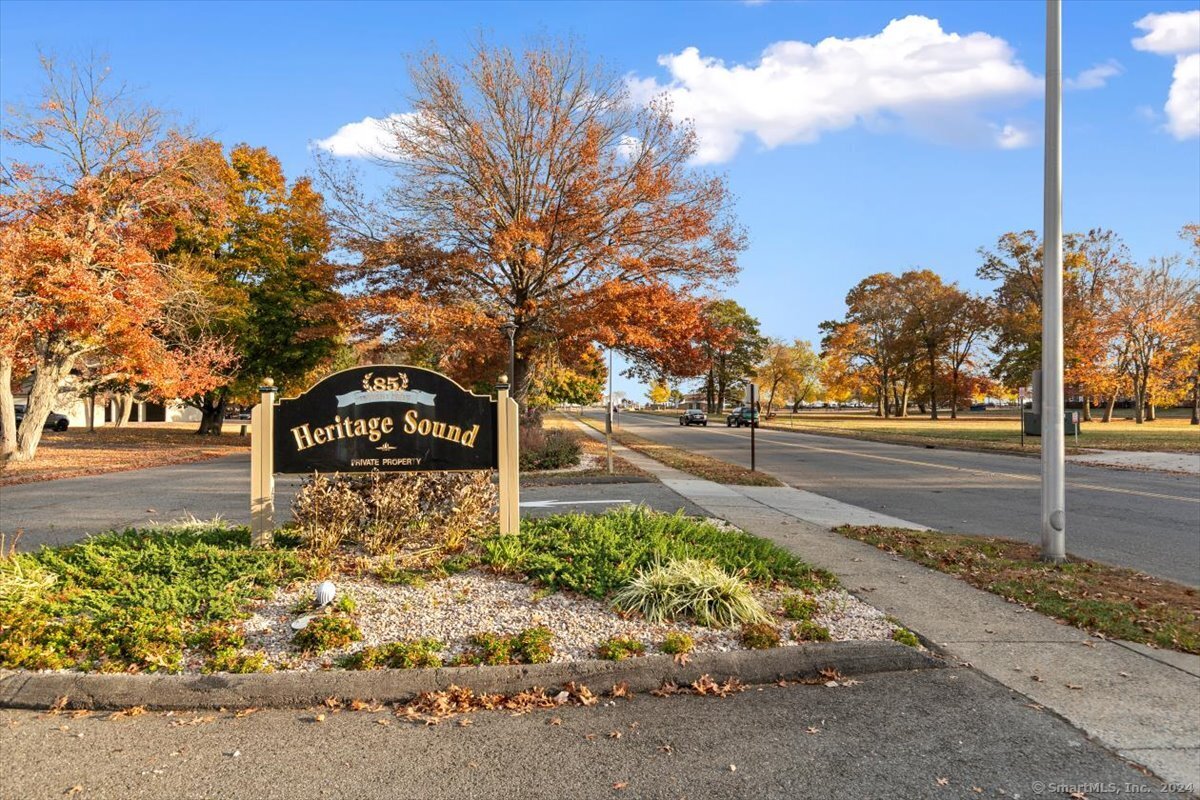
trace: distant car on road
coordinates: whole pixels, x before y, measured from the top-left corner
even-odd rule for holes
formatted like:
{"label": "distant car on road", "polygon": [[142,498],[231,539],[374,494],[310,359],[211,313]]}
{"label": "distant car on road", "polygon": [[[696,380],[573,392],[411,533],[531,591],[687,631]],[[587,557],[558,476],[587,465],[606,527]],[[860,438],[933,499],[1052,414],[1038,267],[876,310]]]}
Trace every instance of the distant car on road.
{"label": "distant car on road", "polygon": [[[67,416],[52,412],[47,417],[43,428],[61,432],[68,430],[69,422]],[[26,409],[25,405],[15,405],[15,423],[19,428],[24,418]]]}
{"label": "distant car on road", "polygon": [[759,426],[759,412],[748,406],[739,406],[731,411],[726,421],[728,427]]}
{"label": "distant car on road", "polygon": [[707,426],[707,417],[704,411],[697,409],[687,409],[679,416],[679,423],[681,426],[688,425],[696,425]]}

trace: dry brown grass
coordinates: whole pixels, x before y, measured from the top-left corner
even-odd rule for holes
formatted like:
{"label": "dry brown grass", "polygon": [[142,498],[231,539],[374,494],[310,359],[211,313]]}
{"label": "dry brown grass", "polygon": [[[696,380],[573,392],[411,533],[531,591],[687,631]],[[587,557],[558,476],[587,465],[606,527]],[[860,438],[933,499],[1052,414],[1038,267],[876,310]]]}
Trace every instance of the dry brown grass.
{"label": "dry brown grass", "polygon": [[126,428],[101,427],[90,433],[82,429],[73,429],[62,433],[45,431],[34,459],[29,462],[11,462],[0,466],[0,486],[100,474],[199,461],[249,451],[250,436],[239,436],[240,423],[226,423],[226,433],[219,437],[195,435],[196,423],[132,423]]}
{"label": "dry brown grass", "polygon": [[1071,556],[1064,565],[1041,562],[1039,547],[1014,540],[871,526],[842,526],[837,532],[933,569],[948,573],[978,588],[999,595],[1074,626],[1107,637],[1127,640],[1190,653],[1200,653],[1200,593],[1197,589],[1127,569]]}

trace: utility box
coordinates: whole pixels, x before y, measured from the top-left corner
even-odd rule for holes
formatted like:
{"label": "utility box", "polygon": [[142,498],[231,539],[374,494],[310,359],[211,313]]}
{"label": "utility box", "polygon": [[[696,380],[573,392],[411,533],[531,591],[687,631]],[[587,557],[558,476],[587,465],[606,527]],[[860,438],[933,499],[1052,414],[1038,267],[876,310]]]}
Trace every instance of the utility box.
{"label": "utility box", "polygon": [[[1022,415],[1025,436],[1041,436],[1040,411],[1023,409]],[[1065,411],[1064,416],[1064,436],[1078,435],[1080,429],[1079,416],[1079,411]]]}

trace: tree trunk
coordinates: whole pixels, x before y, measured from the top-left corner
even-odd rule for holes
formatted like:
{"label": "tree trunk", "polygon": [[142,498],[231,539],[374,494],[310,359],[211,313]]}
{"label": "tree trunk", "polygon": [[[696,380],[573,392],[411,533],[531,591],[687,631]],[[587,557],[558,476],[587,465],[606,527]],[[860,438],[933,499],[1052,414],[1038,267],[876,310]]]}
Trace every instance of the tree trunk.
{"label": "tree trunk", "polygon": [[113,427],[118,428],[124,428],[129,422],[134,404],[134,396],[132,392],[116,392],[113,397],[113,402],[115,406],[113,420]]}
{"label": "tree trunk", "polygon": [[8,460],[16,450],[16,444],[15,402],[12,391],[13,360],[7,356],[0,356],[0,465]]}
{"label": "tree trunk", "polygon": [[714,413],[716,409],[715,406],[715,376],[713,371],[710,367],[705,385],[707,409],[709,413]]}
{"label": "tree trunk", "polygon": [[22,423],[17,432],[16,448],[11,460],[20,462],[32,460],[35,454],[42,435],[44,424],[52,410],[61,382],[69,372],[74,360],[73,356],[62,363],[51,366],[42,364],[34,373],[28,401]]}
{"label": "tree trunk", "polygon": [[1083,405],[1082,422],[1092,422],[1091,407],[1091,397],[1086,395],[1083,397]]}
{"label": "tree trunk", "polygon": [[221,435],[227,401],[227,396],[224,388],[213,392],[208,392],[204,395],[201,409],[202,417],[197,435]]}
{"label": "tree trunk", "polygon": [[931,408],[930,417],[931,420],[938,420],[938,407],[936,387],[936,359],[934,354],[931,350],[929,354],[930,364],[930,404]]}
{"label": "tree trunk", "polygon": [[1191,425],[1200,425],[1200,373],[1198,373],[1194,381],[1192,394],[1193,396],[1192,410],[1190,422]]}
{"label": "tree trunk", "polygon": [[1117,392],[1115,391],[1110,395],[1103,414],[1101,422],[1106,423],[1110,422],[1112,417],[1113,412],[1117,398]]}
{"label": "tree trunk", "polygon": [[1156,405],[1152,397],[1147,397],[1147,408],[1146,421],[1151,422],[1156,421]]}
{"label": "tree trunk", "polygon": [[1140,375],[1134,377],[1134,420],[1136,424],[1142,424],[1144,421],[1143,415],[1144,409],[1144,393]]}
{"label": "tree trunk", "polygon": [[87,416],[86,429],[87,433],[94,433],[95,429],[95,407],[96,403],[95,392],[90,392],[85,399],[85,408]]}
{"label": "tree trunk", "polygon": [[950,405],[951,419],[953,420],[957,419],[958,389],[958,370],[956,366],[952,372],[951,397],[951,407]]}

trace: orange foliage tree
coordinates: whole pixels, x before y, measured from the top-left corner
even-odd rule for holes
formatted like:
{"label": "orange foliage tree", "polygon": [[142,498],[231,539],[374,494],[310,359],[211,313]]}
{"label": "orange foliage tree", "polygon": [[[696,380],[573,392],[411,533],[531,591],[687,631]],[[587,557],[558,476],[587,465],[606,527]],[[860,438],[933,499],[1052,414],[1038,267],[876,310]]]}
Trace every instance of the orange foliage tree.
{"label": "orange foliage tree", "polygon": [[[540,45],[519,53],[480,42],[469,63],[453,64],[433,53],[412,68],[413,110],[388,122],[386,153],[377,160],[397,177],[393,187],[376,201],[366,197],[355,174],[324,158],[321,166],[343,246],[358,257],[344,274],[367,338],[423,355],[466,382],[486,380],[506,370],[508,339],[498,331],[503,323],[515,324],[514,395],[523,401],[533,382],[532,368],[548,348],[556,351],[554,362],[569,365],[596,343],[616,347],[634,359],[658,362],[680,357],[671,348],[687,339],[698,317],[697,291],[733,274],[744,237],[730,212],[730,195],[723,179],[694,172],[688,164],[697,147],[693,131],[674,123],[663,100],[641,107],[631,102],[622,77],[604,72],[571,44]],[[663,372],[681,368],[666,362]]]}
{"label": "orange foliage tree", "polygon": [[[199,192],[189,179],[194,151],[187,139],[167,128],[159,111],[133,102],[122,88],[111,86],[102,62],[60,67],[44,57],[45,85],[39,105],[11,109],[2,132],[14,159],[4,161],[0,182],[0,424],[3,433],[0,458],[32,459],[60,384],[81,358],[89,354],[118,353],[143,365],[159,363],[166,348],[160,334],[161,312],[175,290],[170,268],[154,255],[167,248],[175,235],[174,220],[204,206],[219,216],[219,201]],[[16,431],[11,380],[27,371],[33,374],[24,424]]]}

